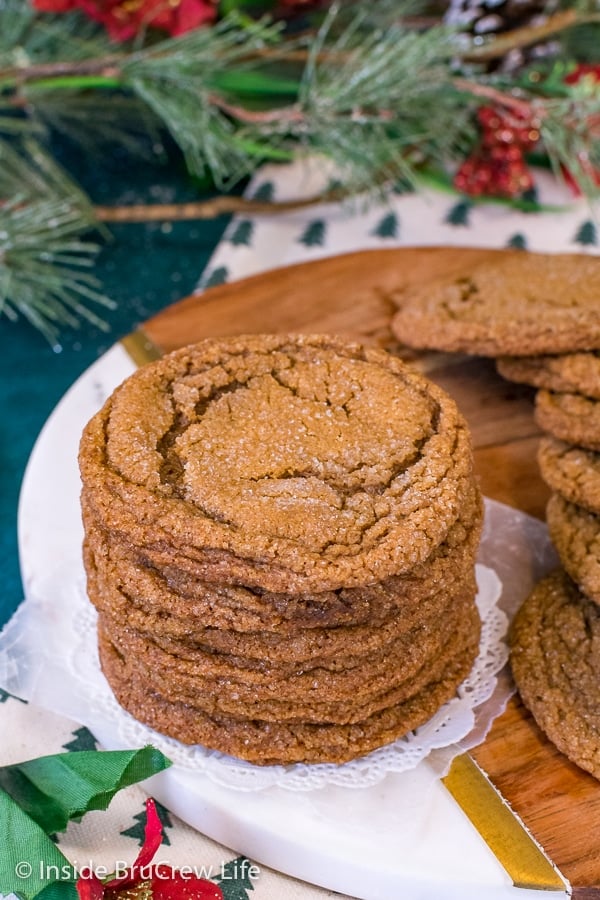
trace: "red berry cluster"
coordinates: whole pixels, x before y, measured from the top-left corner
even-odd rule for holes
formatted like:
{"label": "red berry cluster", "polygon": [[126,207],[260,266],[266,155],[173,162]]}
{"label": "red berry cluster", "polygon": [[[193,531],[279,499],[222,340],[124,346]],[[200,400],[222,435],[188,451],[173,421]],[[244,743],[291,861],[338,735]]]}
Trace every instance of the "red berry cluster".
{"label": "red berry cluster", "polygon": [[533,187],[533,180],[525,160],[524,153],[539,141],[539,131],[532,117],[513,111],[501,111],[493,107],[485,106],[479,109],[477,115],[482,134],[479,147],[462,164],[454,177],[454,185],[461,192],[477,196],[493,196],[511,198],[519,196]]}

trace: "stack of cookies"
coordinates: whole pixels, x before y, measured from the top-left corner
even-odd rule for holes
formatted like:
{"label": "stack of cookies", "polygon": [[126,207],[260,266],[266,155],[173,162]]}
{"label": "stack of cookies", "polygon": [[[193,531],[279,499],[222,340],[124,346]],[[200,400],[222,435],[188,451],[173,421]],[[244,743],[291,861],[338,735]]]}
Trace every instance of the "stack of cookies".
{"label": "stack of cookies", "polygon": [[539,584],[518,613],[511,632],[513,673],[523,699],[533,713],[538,723],[557,747],[575,763],[600,779],[600,716],[597,699],[600,674],[600,357],[593,351],[544,356],[535,361],[526,360],[523,370],[512,360],[498,367],[507,378],[511,373],[523,382],[527,366],[539,370],[529,382],[537,386],[535,418],[545,432],[539,443],[538,461],[543,479],[552,490],[546,509],[548,529],[562,566]]}
{"label": "stack of cookies", "polygon": [[482,500],[474,478],[469,433],[454,403],[444,392],[386,352],[328,337],[258,335],[194,344],[141,369],[118,388],[86,427],[79,447],[88,595],[98,611],[98,641],[102,668],[119,702],[137,719],[185,743],[200,744],[259,764],[346,761],[394,740],[425,722],[453,695],[477,656],[480,625],[475,599],[474,565],[482,521]]}
{"label": "stack of cookies", "polygon": [[495,357],[497,369],[504,378],[536,387],[535,420],[544,433],[539,445],[538,460],[542,477],[553,491],[546,510],[548,529],[563,566],[538,584],[517,615],[511,631],[512,668],[521,696],[546,734],[570,759],[600,778],[600,714],[597,702],[600,668],[600,258],[577,255],[551,255],[498,251],[495,258],[487,250],[485,262],[463,276],[438,282],[426,297],[416,294],[400,299],[400,309],[394,321],[395,334],[408,345],[460,351]]}

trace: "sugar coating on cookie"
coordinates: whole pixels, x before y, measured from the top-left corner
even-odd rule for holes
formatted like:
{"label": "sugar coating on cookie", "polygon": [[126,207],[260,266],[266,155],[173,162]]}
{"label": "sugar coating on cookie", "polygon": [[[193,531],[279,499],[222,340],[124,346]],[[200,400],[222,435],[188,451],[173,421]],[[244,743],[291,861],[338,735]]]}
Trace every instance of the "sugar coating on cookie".
{"label": "sugar coating on cookie", "polygon": [[323,337],[251,336],[217,343],[208,341],[176,352],[138,371],[118,389],[84,431],[79,455],[83,483],[97,518],[111,531],[128,535],[136,544],[154,551],[171,544],[206,566],[207,577],[217,577],[222,568],[234,576],[268,590],[285,589],[291,576],[297,587],[323,589],[332,584],[359,585],[410,569],[428,556],[456,519],[472,478],[472,454],[466,424],[449,396],[389,353]]}
{"label": "sugar coating on cookie", "polygon": [[569,501],[557,493],[550,497],[546,510],[546,516],[550,536],[565,569],[580,588],[590,599],[600,604],[600,517]]}
{"label": "sugar coating on cookie", "polygon": [[431,662],[428,681],[411,696],[358,722],[345,724],[296,722],[272,722],[250,717],[232,717],[216,711],[210,714],[193,706],[186,700],[167,700],[158,690],[149,690],[144,678],[130,660],[119,653],[104,633],[100,634],[99,647],[102,666],[119,702],[152,727],[187,744],[202,744],[261,765],[329,762],[342,763],[363,755],[390,742],[425,723],[447,701],[455,695],[457,686],[467,675],[477,654],[479,627],[476,609],[471,607],[469,615],[471,627],[444,648],[442,654]]}
{"label": "sugar coating on cookie", "polygon": [[575,393],[562,393],[539,389],[535,398],[534,419],[542,430],[565,442],[600,452],[600,401]]}
{"label": "sugar coating on cookie", "polygon": [[540,439],[537,456],[541,475],[546,484],[566,499],[600,516],[600,452],[589,450],[558,439],[550,435],[545,435]]}
{"label": "sugar coating on cookie", "polygon": [[[474,485],[449,533],[427,559],[408,572],[358,587],[339,586],[331,590],[296,593],[259,590],[225,580],[214,582],[203,580],[202,573],[167,547],[160,558],[126,544],[100,528],[84,503],[85,528],[84,557],[88,578],[88,593],[99,611],[119,617],[123,624],[142,632],[153,632],[153,624],[162,632],[187,638],[199,631],[210,632],[213,640],[221,640],[225,630],[239,647],[245,633],[256,640],[257,634],[285,637],[285,654],[289,656],[291,644],[298,635],[314,649],[319,629],[327,629],[329,643],[335,646],[345,630],[341,626],[379,628],[387,621],[400,618],[405,624],[415,613],[420,616],[432,599],[432,590],[441,598],[452,595],[457,582],[463,581],[476,553],[482,526],[483,506],[479,490]],[[336,626],[335,639],[331,639],[331,626]]]}
{"label": "sugar coating on cookie", "polygon": [[518,251],[507,252],[497,259],[472,267],[461,275],[430,281],[420,289],[412,288],[396,292],[392,297],[398,309],[392,320],[392,329],[396,337],[408,346],[490,356],[543,354],[600,349],[600,259],[574,254],[543,254]]}
{"label": "sugar coating on cookie", "polygon": [[497,358],[496,365],[499,373],[508,380],[558,392],[568,392],[581,394],[600,400],[600,351],[583,351],[578,353],[550,354],[543,354],[536,356],[505,356]]}
{"label": "sugar coating on cookie", "polygon": [[600,711],[598,705],[598,686],[600,679],[600,608],[583,595],[564,571],[558,569],[539,582],[519,610],[512,624],[510,635],[512,671],[520,694],[539,726],[562,753],[577,765],[600,779]]}

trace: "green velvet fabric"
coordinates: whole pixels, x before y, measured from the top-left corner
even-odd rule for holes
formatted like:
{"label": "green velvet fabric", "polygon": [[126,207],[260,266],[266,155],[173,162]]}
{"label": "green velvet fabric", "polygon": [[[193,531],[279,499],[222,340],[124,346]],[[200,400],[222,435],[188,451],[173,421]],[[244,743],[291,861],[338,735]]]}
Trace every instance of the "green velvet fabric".
{"label": "green velvet fabric", "polygon": [[[116,310],[102,310],[101,314],[111,328],[107,333],[84,323],[80,329],[62,331],[62,352],[54,352],[42,336],[24,321],[13,323],[0,316],[0,558],[1,562],[0,627],[6,622],[23,597],[19,565],[16,527],[19,490],[27,461],[40,429],[60,398],[81,373],[116,341],[158,311],[192,292],[228,221],[225,216],[213,220],[176,223],[110,225],[112,239],[105,242],[95,269],[106,293],[118,304]],[[149,162],[133,159],[124,152],[115,152],[109,157],[96,158],[61,149],[63,163],[89,192],[95,203],[117,205],[143,202],[162,203],[200,199],[206,195],[188,176],[176,154],[166,163]]]}

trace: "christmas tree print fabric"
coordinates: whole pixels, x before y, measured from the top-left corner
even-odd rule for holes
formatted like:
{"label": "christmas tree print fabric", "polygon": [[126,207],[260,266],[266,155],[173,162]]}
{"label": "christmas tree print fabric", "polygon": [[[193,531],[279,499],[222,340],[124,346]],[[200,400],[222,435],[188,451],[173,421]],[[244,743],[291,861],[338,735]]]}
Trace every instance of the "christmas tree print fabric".
{"label": "christmas tree print fabric", "polygon": [[[600,241],[593,215],[587,203],[545,171],[535,171],[535,188],[520,202],[478,200],[428,183],[414,186],[399,184],[382,203],[369,198],[356,198],[340,203],[317,203],[294,211],[278,214],[240,215],[231,221],[218,248],[198,283],[198,291],[271,268],[359,250],[408,246],[471,246],[495,248],[513,248],[541,252],[599,253]],[[314,161],[281,166],[268,165],[256,176],[248,191],[250,199],[287,202],[314,196],[332,183],[331,172]]]}

